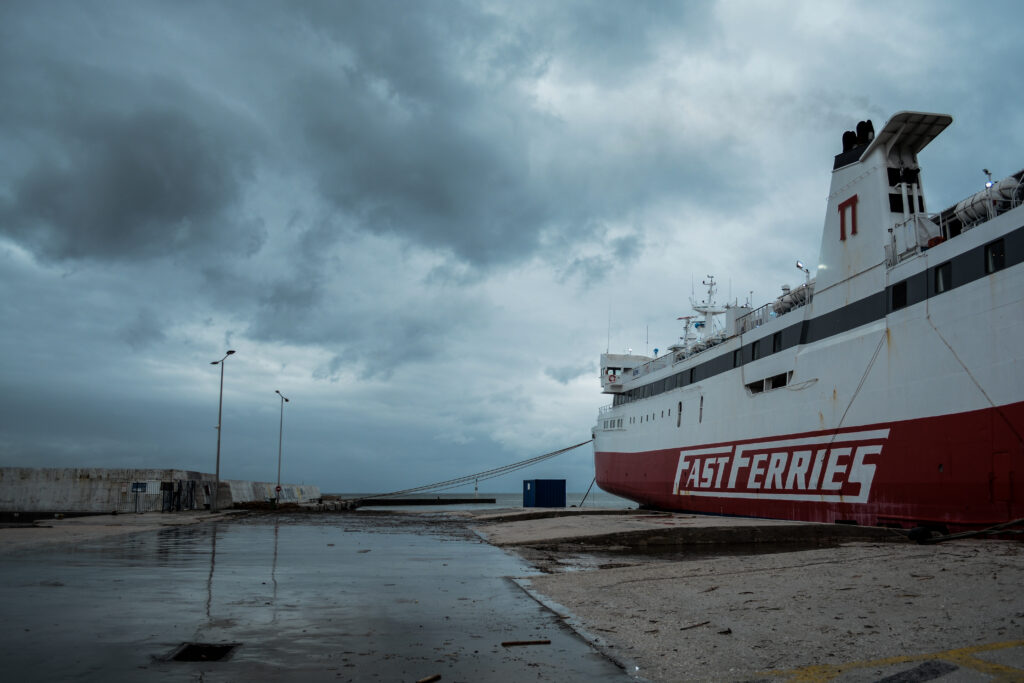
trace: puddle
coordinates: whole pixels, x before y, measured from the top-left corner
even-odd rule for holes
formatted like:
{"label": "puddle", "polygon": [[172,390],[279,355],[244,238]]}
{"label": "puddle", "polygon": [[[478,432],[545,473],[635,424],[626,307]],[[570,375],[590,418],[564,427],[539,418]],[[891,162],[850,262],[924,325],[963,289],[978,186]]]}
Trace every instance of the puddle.
{"label": "puddle", "polygon": [[[629,678],[505,577],[536,574],[522,559],[483,542],[460,521],[447,518],[372,513],[336,516],[252,515],[239,520],[160,530],[20,553],[0,560],[0,592],[8,634],[0,648],[6,674],[13,680],[145,679],[175,681],[199,675],[207,680],[416,680],[438,674],[445,680],[611,681]],[[220,645],[243,643],[226,661],[211,661],[215,651],[187,655],[192,661],[167,661],[166,656],[184,643]],[[503,642],[549,643],[504,648]]]}
{"label": "puddle", "polygon": [[680,547],[675,545],[638,547],[622,546],[574,546],[549,549],[517,548],[517,553],[544,573],[556,573],[601,570],[659,563],[668,563],[807,551],[837,546],[805,543],[779,544],[754,543],[750,544],[712,544]]}

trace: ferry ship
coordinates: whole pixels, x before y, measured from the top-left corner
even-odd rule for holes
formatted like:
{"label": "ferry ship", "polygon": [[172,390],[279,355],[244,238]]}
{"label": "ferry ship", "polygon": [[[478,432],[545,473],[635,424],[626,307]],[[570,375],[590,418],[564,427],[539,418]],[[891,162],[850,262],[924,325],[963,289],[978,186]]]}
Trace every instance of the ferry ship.
{"label": "ferry ship", "polygon": [[975,194],[939,212],[927,211],[917,154],[953,122],[950,115],[906,111],[895,114],[876,135],[869,120],[842,135],[842,151],[835,156],[819,258],[813,270],[797,261],[802,282],[760,308],[736,302],[717,305],[714,277],[705,279],[706,298],[690,300],[697,315],[684,317],[685,334],[662,355],[601,354],[601,386],[613,403],[600,409],[593,433],[597,482],[602,489],[653,509],[823,522],[956,531],[986,527],[1024,517],[1024,243],[1024,171],[984,183]]}

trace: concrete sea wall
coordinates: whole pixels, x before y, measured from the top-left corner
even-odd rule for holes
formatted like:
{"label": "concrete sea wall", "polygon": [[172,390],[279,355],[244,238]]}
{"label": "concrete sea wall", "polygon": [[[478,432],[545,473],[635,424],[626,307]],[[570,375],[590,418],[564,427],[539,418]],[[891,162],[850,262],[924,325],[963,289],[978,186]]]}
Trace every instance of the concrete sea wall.
{"label": "concrete sea wall", "polygon": [[[209,506],[214,486],[214,474],[173,469],[67,468],[0,468],[0,512],[44,512],[91,513],[169,511],[180,509],[202,509]],[[231,480],[221,480],[217,506],[224,510],[238,503],[266,501],[274,496],[275,483]],[[302,503],[321,498],[318,486],[282,484],[280,502]]]}

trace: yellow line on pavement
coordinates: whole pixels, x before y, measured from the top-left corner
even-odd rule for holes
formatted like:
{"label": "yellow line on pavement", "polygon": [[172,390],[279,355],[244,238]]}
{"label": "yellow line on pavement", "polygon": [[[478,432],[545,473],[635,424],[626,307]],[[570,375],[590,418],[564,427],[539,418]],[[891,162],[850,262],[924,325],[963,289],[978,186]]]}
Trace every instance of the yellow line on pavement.
{"label": "yellow line on pavement", "polygon": [[1024,670],[990,662],[974,656],[980,653],[1024,646],[1024,640],[1017,640],[968,647],[921,655],[896,656],[874,660],[854,662],[835,665],[813,665],[790,670],[778,670],[763,673],[782,678],[792,683],[828,683],[847,671],[871,667],[883,667],[895,664],[935,660],[943,660],[993,677],[994,681],[1024,681]]}

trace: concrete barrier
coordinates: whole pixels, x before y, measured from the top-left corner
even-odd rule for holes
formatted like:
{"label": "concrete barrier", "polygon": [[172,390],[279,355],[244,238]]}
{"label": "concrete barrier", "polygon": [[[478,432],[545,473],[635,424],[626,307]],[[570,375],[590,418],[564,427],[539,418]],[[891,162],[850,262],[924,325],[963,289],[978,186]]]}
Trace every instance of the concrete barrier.
{"label": "concrete barrier", "polygon": [[[178,509],[203,509],[209,506],[214,486],[214,474],[172,469],[86,468],[0,468],[0,512],[52,512],[75,513],[144,512]],[[225,510],[236,503],[265,501],[275,496],[275,483],[232,480],[221,480],[217,506]],[[306,502],[320,498],[319,486],[282,484],[280,502]]]}
{"label": "concrete barrier", "polygon": [[280,503],[304,503],[319,499],[321,495],[319,487],[310,485],[282,484],[282,490],[279,495],[275,494],[275,483],[232,480],[226,482],[222,480],[222,497],[225,483],[228,487],[230,498],[229,506],[237,502],[255,502],[264,501],[276,497]]}

